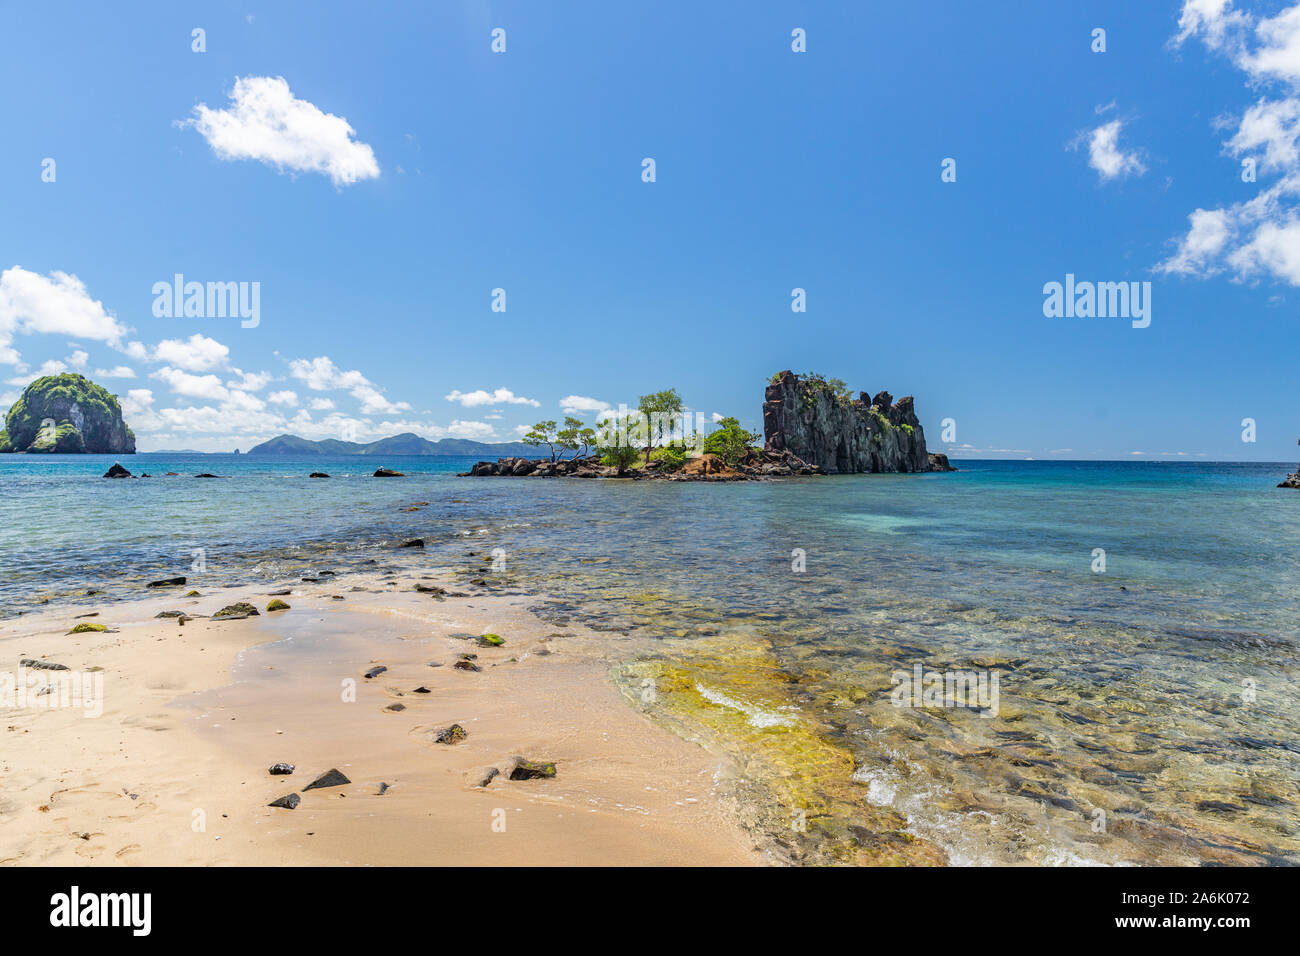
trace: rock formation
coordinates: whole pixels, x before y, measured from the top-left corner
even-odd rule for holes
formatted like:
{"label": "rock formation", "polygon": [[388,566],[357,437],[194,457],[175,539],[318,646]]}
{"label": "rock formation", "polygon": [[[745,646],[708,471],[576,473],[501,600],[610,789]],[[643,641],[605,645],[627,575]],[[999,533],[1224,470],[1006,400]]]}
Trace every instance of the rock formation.
{"label": "rock formation", "polygon": [[104,388],[76,373],[65,373],[54,376],[43,376],[30,383],[8,412],[4,431],[0,432],[0,452],[126,454],[135,454],[135,436],[123,420],[120,406],[116,398]]}
{"label": "rock formation", "polygon": [[1279,483],[1277,487],[1282,488],[1300,489],[1300,465],[1297,465],[1297,473],[1288,474],[1283,481]]}
{"label": "rock formation", "polygon": [[891,472],[919,472],[954,469],[934,468],[927,452],[923,429],[914,411],[912,396],[900,398],[896,403],[888,392],[882,390],[873,398],[863,391],[855,398],[842,386],[812,375],[802,378],[787,370],[774,377],[767,388],[763,411],[765,451],[789,453],[830,473]]}

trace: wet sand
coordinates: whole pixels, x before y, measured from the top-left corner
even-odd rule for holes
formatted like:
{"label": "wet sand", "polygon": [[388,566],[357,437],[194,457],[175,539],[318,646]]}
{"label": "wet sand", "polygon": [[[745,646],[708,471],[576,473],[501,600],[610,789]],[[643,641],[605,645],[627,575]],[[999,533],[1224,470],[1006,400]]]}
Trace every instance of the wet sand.
{"label": "wet sand", "polygon": [[[21,658],[47,659],[79,672],[102,667],[103,713],[95,718],[76,708],[0,709],[0,863],[11,865],[761,865],[776,862],[733,820],[719,795],[720,783],[736,773],[726,761],[660,727],[629,705],[613,685],[601,635],[571,625],[560,630],[533,617],[527,597],[478,595],[440,600],[413,591],[414,576],[392,584],[351,574],[340,583],[294,584],[287,611],[265,613],[269,588],[225,588],[185,599],[183,587],[145,600],[104,605],[94,621],[110,631],[68,635],[81,608],[50,609],[0,626],[0,669],[16,672]],[[160,609],[208,615],[236,601],[249,601],[264,613],[239,621],[157,619]],[[555,779],[508,780],[514,755],[556,763]],[[303,792],[302,787],[333,767],[351,779],[347,785]],[[434,732],[453,723],[463,725],[468,737],[453,745],[435,743]],[[296,791],[302,798],[297,810],[270,808],[270,801]],[[488,632],[501,635],[504,647],[481,647],[468,636]],[[475,654],[478,673],[452,667],[460,654]],[[272,776],[267,769],[281,760],[297,766],[292,776]],[[494,765],[504,770],[486,786],[477,785]],[[371,680],[361,676],[376,665],[388,670]]]}

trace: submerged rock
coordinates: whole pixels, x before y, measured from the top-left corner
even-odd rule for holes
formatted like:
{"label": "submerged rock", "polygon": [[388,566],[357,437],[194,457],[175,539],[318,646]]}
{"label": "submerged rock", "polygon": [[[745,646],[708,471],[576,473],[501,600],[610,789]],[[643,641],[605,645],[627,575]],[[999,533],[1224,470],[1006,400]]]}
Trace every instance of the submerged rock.
{"label": "submerged rock", "polygon": [[187,578],[183,576],[179,576],[171,578],[163,579],[147,583],[147,587],[151,588],[183,585],[187,583]]}
{"label": "submerged rock", "polygon": [[329,474],[321,472],[313,472],[309,474],[309,478],[328,478],[331,476]]}
{"label": "submerged rock", "polygon": [[336,769],[332,769],[319,776],[309,784],[303,788],[303,792],[314,789],[327,788],[349,784],[352,782],[345,775]]}
{"label": "submerged rock", "polygon": [[420,538],[415,538],[413,539],[409,539],[403,542],[399,547],[406,548],[424,548],[425,544],[424,540]]}
{"label": "submerged rock", "polygon": [[283,796],[268,804],[269,807],[282,808],[293,810],[299,806],[301,799],[297,793],[292,793],[285,796]]}
{"label": "submerged rock", "polygon": [[374,472],[373,477],[403,477],[404,473],[383,467],[380,467]]}

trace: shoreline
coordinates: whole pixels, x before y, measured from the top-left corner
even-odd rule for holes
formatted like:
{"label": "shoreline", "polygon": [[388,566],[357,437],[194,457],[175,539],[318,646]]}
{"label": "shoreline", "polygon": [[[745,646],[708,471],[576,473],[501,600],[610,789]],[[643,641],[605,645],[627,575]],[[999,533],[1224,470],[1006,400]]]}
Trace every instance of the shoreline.
{"label": "shoreline", "polygon": [[[0,865],[763,865],[779,862],[727,810],[717,788],[727,763],[630,707],[611,679],[612,659],[597,633],[573,624],[558,630],[527,611],[535,596],[477,594],[438,601],[412,587],[429,576],[354,573],[343,581],[290,585],[289,610],[265,613],[268,586],[221,588],[192,599],[175,593],[106,604],[97,617],[76,617],[83,608],[51,608],[0,623],[0,645],[12,668],[21,659],[48,659],[78,672],[102,667],[103,714],[94,718],[72,709],[4,709],[6,745],[2,762]],[[236,601],[250,601],[263,613],[244,620],[154,618],[161,609],[206,615]],[[556,763],[555,779],[507,780],[513,756]],[[311,780],[333,768],[349,777],[348,785],[303,791]],[[454,745],[434,743],[435,732],[456,722],[469,734]],[[467,636],[489,631],[506,639],[503,647],[481,647]],[[73,623],[105,624],[109,631],[67,635]],[[291,792],[301,797],[294,811],[266,805]],[[297,766],[291,776],[271,776],[267,768],[281,760]],[[475,654],[478,673],[453,667],[460,654]],[[491,767],[504,768],[485,788],[477,785]],[[376,665],[389,669],[369,681],[361,675]],[[356,682],[354,700],[345,701],[348,680]],[[436,583],[454,588],[450,574]]]}

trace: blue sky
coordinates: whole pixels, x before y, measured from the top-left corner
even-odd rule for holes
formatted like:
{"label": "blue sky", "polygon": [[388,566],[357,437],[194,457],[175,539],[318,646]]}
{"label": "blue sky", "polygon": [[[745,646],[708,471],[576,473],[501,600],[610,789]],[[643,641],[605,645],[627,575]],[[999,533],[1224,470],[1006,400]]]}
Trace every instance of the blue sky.
{"label": "blue sky", "polygon": [[[817,370],[860,389],[914,395],[932,449],[978,457],[1296,459],[1300,420],[1294,410],[1300,234],[1293,211],[1300,193],[1300,14],[1284,3],[1179,2],[826,4],[822,3],[506,3],[264,4],[0,4],[0,353],[0,409],[42,370],[80,369],[122,396],[141,448],[242,449],[280,432],[366,440],[399,431],[500,440],[568,405],[592,410],[674,385],[699,412],[733,414],[760,430],[763,385],[775,370]],[[1067,275],[1096,282],[1151,282],[1151,320],[1045,317],[1043,286]],[[260,319],[155,317],[153,285],[179,272],[191,281],[260,282]],[[791,312],[792,289],[806,289],[807,312]],[[941,161],[956,159],[957,181],[941,182]],[[956,443],[941,442],[942,419],[956,420]],[[1241,442],[1243,418],[1255,419],[1257,442]],[[1258,159],[1257,181],[1241,181],[1246,158]],[[791,50],[793,29],[806,30],[806,53]],[[642,182],[643,158],[655,159],[656,182]],[[205,30],[206,52],[192,52],[192,29]],[[506,312],[491,311],[495,288],[506,290]],[[1105,29],[1106,52],[1092,52],[1094,28]],[[505,53],[491,50],[493,29],[505,30]]]}

